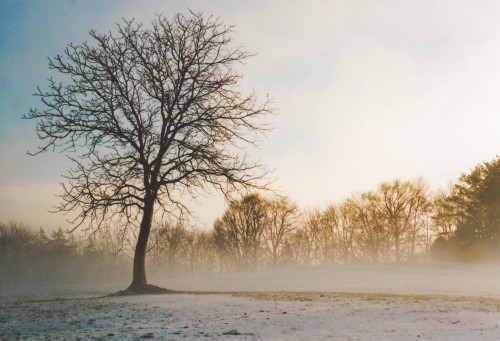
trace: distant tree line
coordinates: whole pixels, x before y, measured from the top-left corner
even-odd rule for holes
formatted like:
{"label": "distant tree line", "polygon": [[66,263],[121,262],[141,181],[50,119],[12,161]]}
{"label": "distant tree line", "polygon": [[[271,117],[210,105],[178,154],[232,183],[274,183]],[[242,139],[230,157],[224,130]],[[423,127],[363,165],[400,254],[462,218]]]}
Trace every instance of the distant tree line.
{"label": "distant tree line", "polygon": [[99,235],[92,235],[87,238],[78,239],[60,228],[49,235],[41,228],[35,231],[21,224],[10,222],[12,223],[0,223],[0,290],[3,286],[21,284],[26,285],[30,284],[42,286],[57,282],[61,284],[68,283],[76,283],[83,284],[97,280],[102,281],[109,281],[123,277],[124,265],[131,263],[124,253],[123,242],[119,233],[114,233],[110,230],[104,231]]}
{"label": "distant tree line", "polygon": [[430,223],[431,207],[428,195],[428,187],[422,179],[411,181],[396,181],[381,184],[376,191],[355,195],[341,203],[330,205],[323,210],[316,209],[300,212],[288,198],[263,198],[255,194],[249,195],[237,202],[232,203],[221,218],[215,222],[213,233],[218,255],[223,268],[230,269],[253,269],[263,266],[290,265],[306,265],[343,263],[409,261],[425,258],[429,252],[432,232]]}
{"label": "distant tree line", "polygon": [[[276,196],[267,197],[254,193],[231,202],[221,217],[216,220],[212,230],[206,231],[189,228],[182,222],[164,222],[153,227],[147,251],[149,267],[156,273],[176,275],[208,273],[218,271],[252,270],[267,267],[301,265],[423,261],[431,259],[440,260],[473,261],[500,258],[500,156],[493,161],[480,164],[469,173],[463,175],[445,191],[432,194],[423,178],[406,181],[398,180],[382,183],[375,190],[353,195],[340,203],[328,205],[324,210],[312,209],[301,211],[288,197]],[[19,269],[43,268],[47,276],[64,272],[66,277],[73,272],[88,278],[103,273],[119,275],[124,272],[133,255],[134,237],[118,229],[105,229],[79,240],[60,229],[47,236],[43,230],[35,232],[19,224],[0,224],[0,271],[27,277],[32,272]]]}
{"label": "distant tree line", "polygon": [[250,194],[230,203],[223,215],[215,221],[213,231],[190,231],[180,224],[174,226],[167,224],[153,229],[154,243],[150,255],[160,265],[163,259],[168,259],[168,270],[185,269],[195,272],[246,270],[272,266],[309,265],[343,263],[412,262],[432,259],[439,260],[472,261],[500,258],[500,156],[494,160],[478,165],[468,174],[464,173],[448,190],[432,193],[423,178],[406,181],[396,180],[379,184],[376,190],[353,195],[341,203],[328,205],[324,210],[315,209],[302,211],[287,197],[264,197],[258,194]]}

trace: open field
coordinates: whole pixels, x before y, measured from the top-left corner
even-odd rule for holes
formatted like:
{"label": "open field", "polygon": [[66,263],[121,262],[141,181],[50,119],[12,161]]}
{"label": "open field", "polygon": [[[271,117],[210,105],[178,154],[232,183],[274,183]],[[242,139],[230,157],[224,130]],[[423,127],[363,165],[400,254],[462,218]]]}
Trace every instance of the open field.
{"label": "open field", "polygon": [[0,312],[0,336],[2,340],[29,339],[62,340],[66,339],[123,340],[153,339],[157,340],[194,339],[206,340],[233,339],[258,340],[299,340],[328,339],[351,340],[423,340],[427,339],[456,340],[497,340],[500,334],[500,301],[496,299],[377,295],[361,294],[306,293],[242,293],[238,294],[201,295],[179,294],[155,296],[113,297],[100,298],[38,301],[5,301]]}
{"label": "open field", "polygon": [[500,336],[500,289],[498,266],[475,265],[426,264],[418,266],[342,266],[270,270],[245,273],[216,274],[196,277],[152,281],[173,289],[217,291],[219,293],[182,294],[122,297],[94,297],[126,286],[116,284],[91,288],[65,287],[39,288],[30,292],[4,291],[0,312],[0,340],[28,339],[45,340],[81,339],[108,340],[140,340],[144,339],[167,340],[185,339],[216,340],[222,339],[269,340],[312,340],[316,339],[361,340],[475,340],[497,340]]}

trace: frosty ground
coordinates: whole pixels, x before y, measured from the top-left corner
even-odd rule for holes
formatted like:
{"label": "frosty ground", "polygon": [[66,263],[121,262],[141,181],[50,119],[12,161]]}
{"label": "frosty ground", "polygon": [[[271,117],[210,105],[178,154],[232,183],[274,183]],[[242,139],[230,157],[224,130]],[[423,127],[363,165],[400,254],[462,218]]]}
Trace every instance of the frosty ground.
{"label": "frosty ground", "polygon": [[203,276],[159,281],[173,289],[196,290],[215,290],[219,293],[116,297],[90,297],[92,292],[70,288],[49,291],[37,290],[38,297],[3,291],[0,313],[0,340],[31,339],[53,340],[62,339],[132,340],[141,339],[170,340],[183,339],[217,340],[221,339],[274,340],[300,340],[323,339],[356,340],[420,340],[424,339],[461,340],[498,340],[500,336],[500,274],[498,266],[468,265],[449,266],[440,264],[414,267],[376,266],[325,267],[306,269],[290,269]]}

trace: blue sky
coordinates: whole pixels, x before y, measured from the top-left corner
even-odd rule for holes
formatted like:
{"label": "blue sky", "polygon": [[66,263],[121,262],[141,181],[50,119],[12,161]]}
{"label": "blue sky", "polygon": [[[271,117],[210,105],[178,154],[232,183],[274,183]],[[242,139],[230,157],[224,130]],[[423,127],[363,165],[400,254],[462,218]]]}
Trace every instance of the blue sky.
{"label": "blue sky", "polygon": [[[64,155],[49,153],[32,158],[24,153],[37,145],[33,122],[19,119],[31,107],[38,106],[38,99],[31,96],[37,85],[44,87],[49,76],[54,75],[47,67],[47,57],[61,53],[67,43],[88,41],[88,30],[93,29],[108,31],[122,18],[134,18],[147,24],[158,13],[170,15],[188,8],[221,17],[226,23],[236,25],[234,39],[256,54],[241,69],[246,89],[255,89],[260,98],[270,93],[280,114],[272,118],[275,129],[253,154],[275,170],[278,186],[302,207],[323,207],[326,203],[339,201],[356,192],[374,189],[381,181],[422,176],[435,188],[443,186],[477,163],[491,159],[500,153],[500,23],[500,3],[487,1],[253,1],[249,2],[215,1],[1,1],[0,6],[0,135],[0,221],[17,220],[32,226],[68,227],[63,216],[46,212],[57,203],[58,184],[69,167]],[[221,215],[224,208],[223,200],[217,195],[208,195],[193,206],[202,226],[210,227],[215,217]]]}

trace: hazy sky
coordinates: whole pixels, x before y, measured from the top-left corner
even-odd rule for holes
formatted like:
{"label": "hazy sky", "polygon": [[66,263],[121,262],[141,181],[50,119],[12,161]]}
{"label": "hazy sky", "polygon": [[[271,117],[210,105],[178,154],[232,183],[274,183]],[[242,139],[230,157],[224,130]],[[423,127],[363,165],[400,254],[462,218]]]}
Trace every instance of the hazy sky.
{"label": "hazy sky", "polygon": [[[235,40],[257,54],[240,70],[245,74],[244,84],[263,98],[268,93],[273,97],[280,114],[271,118],[276,128],[254,153],[275,171],[276,185],[302,207],[323,207],[326,203],[339,201],[356,192],[374,189],[378,183],[399,177],[404,179],[422,176],[436,189],[480,162],[493,159],[500,149],[500,2],[488,1],[247,1],[20,1],[0,1],[0,221],[16,220],[35,227],[69,227],[63,215],[47,213],[57,202],[56,194],[60,193],[59,183],[70,165],[62,154],[52,153],[31,157],[24,152],[37,146],[33,122],[19,119],[31,107],[38,106],[38,99],[32,96],[37,84],[45,88],[47,78],[52,74],[47,67],[47,57],[61,53],[67,43],[87,41],[89,28],[108,32],[122,18],[135,18],[147,24],[159,12],[167,16],[190,9],[220,16],[226,23],[236,25]],[[223,213],[223,201],[219,196],[211,195],[201,199],[195,210],[203,225],[210,228],[214,219]]]}

